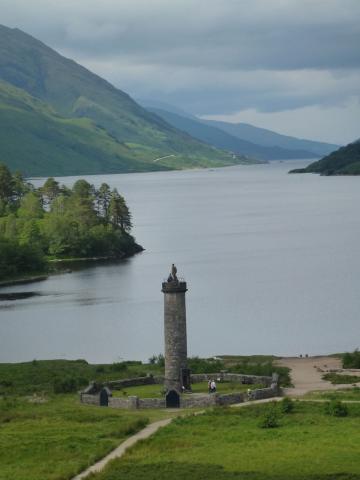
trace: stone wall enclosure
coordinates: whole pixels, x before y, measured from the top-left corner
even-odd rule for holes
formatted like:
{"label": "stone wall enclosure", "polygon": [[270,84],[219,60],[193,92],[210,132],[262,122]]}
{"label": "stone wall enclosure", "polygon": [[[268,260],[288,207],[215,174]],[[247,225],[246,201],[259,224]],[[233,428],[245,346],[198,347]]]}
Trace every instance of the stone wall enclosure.
{"label": "stone wall enclosure", "polygon": [[[235,374],[220,372],[221,373],[203,374],[191,374],[191,382],[196,383],[209,380],[211,378],[215,378],[221,381],[226,381],[237,382],[240,384],[262,384],[267,386],[264,388],[252,390],[250,396],[243,392],[233,392],[225,394],[216,393],[208,394],[189,394],[185,393],[180,396],[180,408],[203,407],[241,403],[248,400],[255,400],[269,398],[279,395],[278,375],[274,373],[272,377]],[[134,409],[159,408],[166,408],[166,404],[165,397],[159,398],[140,398],[136,396],[120,397],[111,397],[111,390],[120,390],[127,387],[154,384],[163,384],[165,378],[160,376],[155,377],[151,376],[137,378],[120,380],[107,383],[105,387],[109,395],[108,402],[108,406],[114,408]],[[92,384],[79,394],[81,403],[93,405],[100,405],[100,392],[96,390],[95,386]]]}

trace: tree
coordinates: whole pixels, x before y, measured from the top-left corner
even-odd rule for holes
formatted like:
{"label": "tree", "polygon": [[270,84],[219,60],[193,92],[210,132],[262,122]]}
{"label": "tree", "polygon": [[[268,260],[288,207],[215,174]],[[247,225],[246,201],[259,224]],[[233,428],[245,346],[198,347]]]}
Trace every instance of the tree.
{"label": "tree", "polygon": [[11,174],[8,168],[5,164],[0,164],[0,199],[2,204],[5,205],[11,202],[14,191],[13,179]]}
{"label": "tree", "polygon": [[118,227],[124,232],[128,232],[132,229],[131,215],[124,198],[118,192],[115,188],[111,193],[111,197],[109,207],[109,218],[113,226]]}
{"label": "tree", "polygon": [[111,200],[111,193],[109,185],[105,183],[102,183],[100,187],[96,192],[97,210],[100,216],[101,216],[106,220],[108,219],[110,202]]}
{"label": "tree", "polygon": [[41,218],[44,214],[41,203],[40,198],[37,194],[33,192],[29,192],[22,198],[20,203],[20,207],[17,212],[19,217],[29,218]]}
{"label": "tree", "polygon": [[16,171],[13,176],[13,193],[14,199],[17,203],[22,199],[25,194],[29,192],[34,190],[34,188],[30,183],[25,181],[23,176],[20,171]]}
{"label": "tree", "polygon": [[48,205],[61,193],[61,189],[58,182],[52,177],[49,177],[45,182],[43,186],[40,189],[43,199],[45,204]]}
{"label": "tree", "polygon": [[52,202],[51,205],[50,212],[59,215],[64,215],[67,209],[68,197],[63,194],[61,194],[55,198]]}
{"label": "tree", "polygon": [[19,245],[36,245],[40,248],[42,240],[39,227],[37,221],[32,219],[26,221],[23,225],[19,235]]}
{"label": "tree", "polygon": [[75,195],[82,198],[92,198],[94,197],[95,189],[93,185],[89,184],[86,180],[82,179],[78,179],[73,186],[72,190]]}
{"label": "tree", "polygon": [[[85,180],[78,180],[71,189],[59,185],[55,178],[48,178],[42,187],[37,189],[25,181],[20,173],[12,175],[5,165],[0,165],[0,271],[0,276],[4,278],[30,272],[39,272],[45,269],[47,261],[45,255],[52,255],[56,257],[86,257],[93,256],[120,257],[135,253],[139,249],[132,236],[128,234],[131,228],[131,215],[124,199],[115,189],[111,192],[109,187],[105,182],[97,190]],[[48,208],[44,209],[44,202]]]}

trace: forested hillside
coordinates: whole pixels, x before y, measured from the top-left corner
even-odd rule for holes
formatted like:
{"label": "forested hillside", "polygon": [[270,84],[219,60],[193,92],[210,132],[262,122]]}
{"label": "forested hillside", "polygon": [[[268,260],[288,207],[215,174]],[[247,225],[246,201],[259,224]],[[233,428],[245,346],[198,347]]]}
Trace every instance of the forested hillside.
{"label": "forested hillside", "polygon": [[307,167],[303,169],[295,169],[290,171],[289,173],[318,173],[329,176],[334,175],[360,175],[360,140],[354,141],[356,142],[351,143],[344,147],[342,147],[336,151],[316,162],[312,163]]}

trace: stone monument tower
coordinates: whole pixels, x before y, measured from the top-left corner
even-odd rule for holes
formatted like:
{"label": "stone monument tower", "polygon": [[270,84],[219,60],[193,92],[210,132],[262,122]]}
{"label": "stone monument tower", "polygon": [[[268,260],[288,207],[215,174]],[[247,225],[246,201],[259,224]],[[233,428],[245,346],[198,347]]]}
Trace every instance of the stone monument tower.
{"label": "stone monument tower", "polygon": [[186,322],[186,315],[185,294],[187,290],[187,285],[185,281],[178,279],[176,266],[173,263],[170,275],[166,281],[162,283],[162,291],[164,294],[164,322],[165,344],[165,389],[168,395],[171,393],[175,396],[175,391],[178,395],[184,390],[190,390],[190,372],[187,367],[187,345]]}

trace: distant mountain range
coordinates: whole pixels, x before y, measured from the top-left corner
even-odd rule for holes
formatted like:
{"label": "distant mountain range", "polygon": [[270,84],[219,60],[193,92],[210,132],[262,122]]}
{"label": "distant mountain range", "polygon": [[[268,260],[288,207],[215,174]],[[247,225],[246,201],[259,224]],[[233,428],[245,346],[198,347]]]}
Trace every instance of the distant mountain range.
{"label": "distant mountain range", "polygon": [[318,173],[329,176],[334,175],[360,175],[360,139],[352,143],[340,148],[329,155],[316,162],[312,163],[307,167],[302,169],[295,169],[290,171],[289,173]]}
{"label": "distant mountain range", "polygon": [[196,139],[166,123],[163,119],[140,106],[125,93],[83,67],[59,54],[41,42],[20,30],[0,26],[0,160],[6,163],[12,170],[19,169],[27,175],[62,175],[140,171],[197,167],[222,166],[239,163],[248,160],[217,149]]}
{"label": "distant mountain range", "polygon": [[241,163],[254,163],[264,160],[320,157],[338,146],[287,137],[248,125],[205,121],[189,115],[179,109],[174,112],[158,109],[150,111],[136,103],[130,96],[75,62],[62,56],[38,40],[18,29],[12,29],[0,25],[0,162],[4,162],[13,170],[18,169],[28,176],[72,175],[144,171],[201,167],[218,167]]}
{"label": "distant mountain range", "polygon": [[155,102],[148,103],[144,100],[143,105],[156,114],[178,129],[183,131],[200,140],[218,148],[239,153],[260,159],[269,160],[299,159],[302,158],[307,159],[326,155],[339,147],[339,145],[313,141],[282,135],[272,131],[243,123],[237,123],[235,124],[226,122],[205,120],[198,118],[169,105],[163,104],[167,109],[155,107]]}

